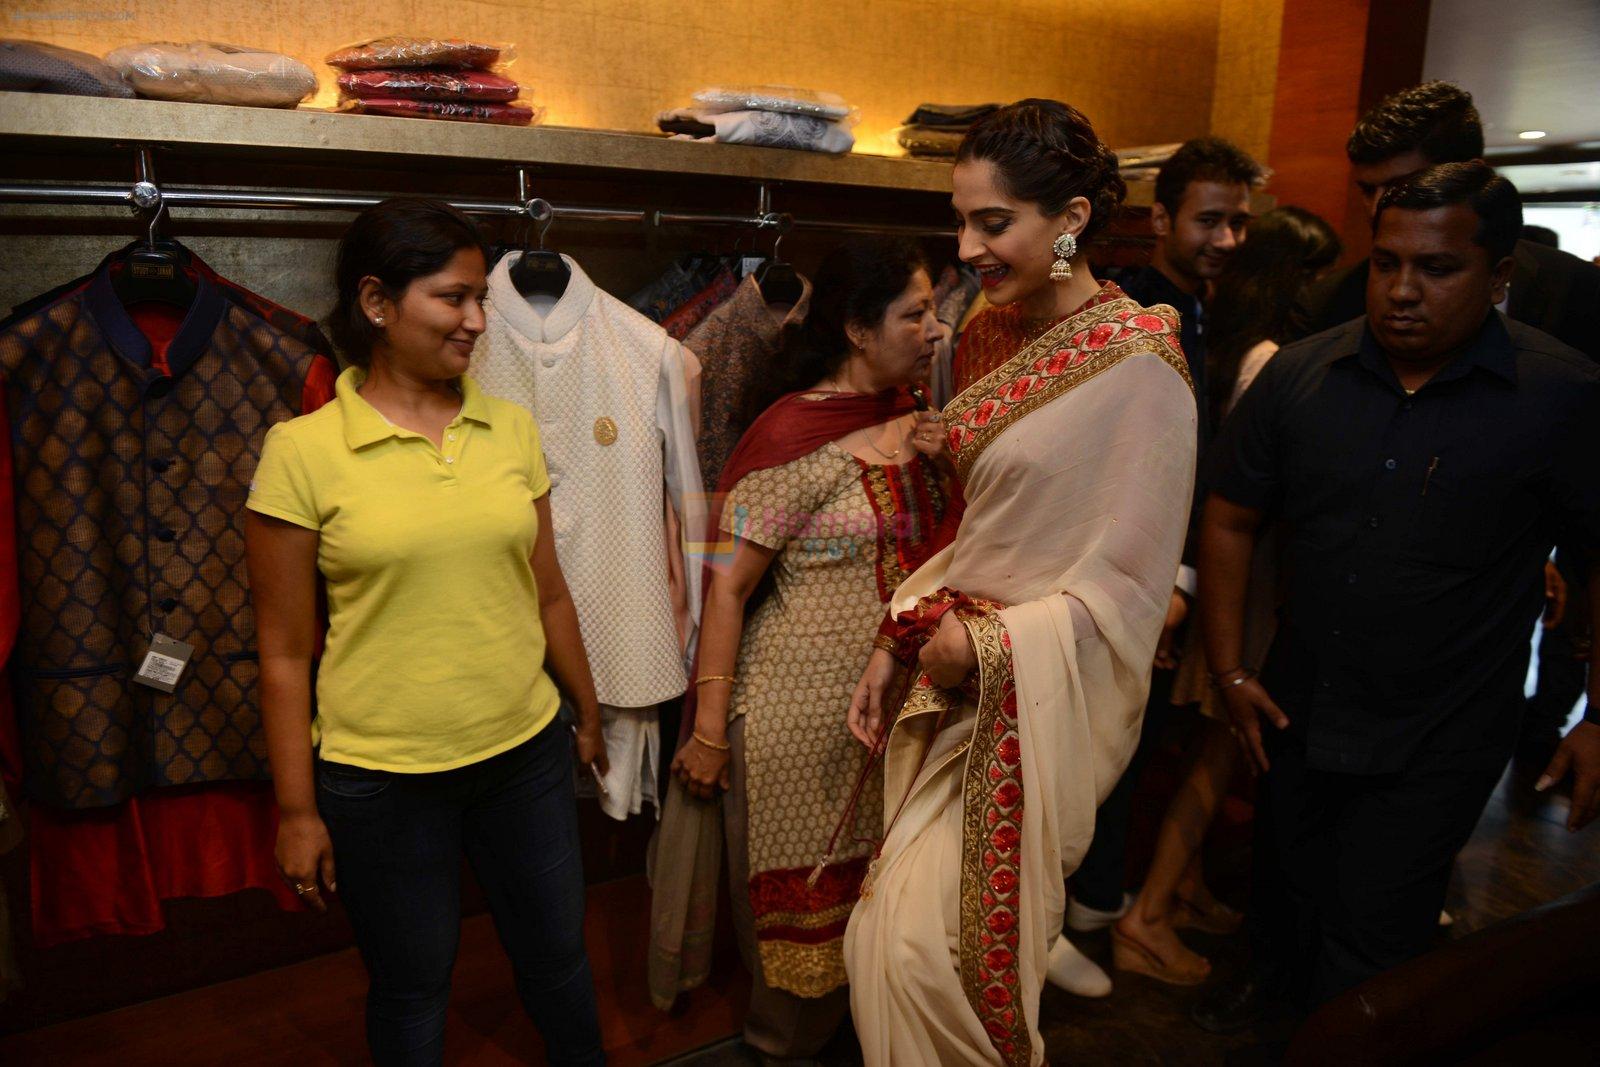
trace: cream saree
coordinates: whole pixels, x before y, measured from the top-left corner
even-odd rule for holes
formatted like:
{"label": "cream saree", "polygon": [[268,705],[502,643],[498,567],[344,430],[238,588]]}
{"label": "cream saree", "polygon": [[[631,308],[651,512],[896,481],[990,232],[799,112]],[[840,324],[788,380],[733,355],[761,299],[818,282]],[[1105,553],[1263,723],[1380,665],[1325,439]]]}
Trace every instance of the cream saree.
{"label": "cream saree", "polygon": [[945,411],[950,438],[968,505],[957,540],[912,575],[898,590],[890,608],[903,619],[956,606],[979,657],[977,678],[961,690],[939,690],[919,677],[894,725],[885,760],[886,838],[849,925],[845,946],[854,1020],[868,1067],[1005,1064],[1023,1067],[1045,1061],[1037,1015],[1048,950],[1061,929],[1065,877],[1075,869],[1092,836],[1095,809],[1120,776],[1136,744],[1157,642],[1183,543],[1195,462],[1196,410],[1171,308],[1146,309],[1118,295],[1062,321],[957,397]]}

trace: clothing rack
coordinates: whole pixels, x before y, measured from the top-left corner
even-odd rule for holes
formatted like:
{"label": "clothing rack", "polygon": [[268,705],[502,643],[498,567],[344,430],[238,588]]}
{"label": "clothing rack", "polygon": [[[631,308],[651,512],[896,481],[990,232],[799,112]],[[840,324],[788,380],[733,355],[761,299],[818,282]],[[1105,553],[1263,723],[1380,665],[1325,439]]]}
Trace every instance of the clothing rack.
{"label": "clothing rack", "polygon": [[782,235],[795,228],[842,232],[859,232],[891,234],[913,237],[955,238],[953,229],[894,224],[815,219],[800,219],[790,214],[772,211],[770,189],[766,183],[758,185],[758,198],[755,213],[747,215],[710,212],[656,211],[652,219],[657,227],[673,225],[700,225],[729,226],[759,230],[773,229]]}
{"label": "clothing rack", "polygon": [[[283,192],[212,189],[185,189],[163,188],[156,183],[151,149],[141,147],[136,154],[136,180],[131,187],[103,186],[75,183],[0,184],[0,203],[95,205],[123,205],[142,212],[159,212],[164,207],[189,207],[360,211],[386,200],[382,193],[333,194],[305,191]],[[532,179],[525,168],[518,168],[519,198],[515,201],[475,200],[445,200],[452,206],[467,214],[531,219],[536,222],[558,219],[592,222],[643,223],[645,211],[554,204],[531,195]]]}
{"label": "clothing rack", "polygon": [[[155,181],[150,150],[140,149],[137,156],[137,179],[131,187],[72,182],[0,183],[0,203],[90,206],[123,206],[142,213],[182,207],[212,208],[359,211],[382,202],[387,197],[377,193],[323,193],[311,191],[261,191],[213,188],[195,189],[161,187]],[[648,220],[656,226],[689,225],[729,226],[785,234],[795,228],[842,232],[890,233],[915,237],[954,237],[954,230],[912,225],[797,218],[789,213],[773,211],[767,184],[759,185],[756,213],[746,215],[730,213],[628,209],[557,204],[531,195],[532,181],[527,169],[518,168],[518,200],[447,200],[443,201],[470,215],[548,221],[641,224]]]}

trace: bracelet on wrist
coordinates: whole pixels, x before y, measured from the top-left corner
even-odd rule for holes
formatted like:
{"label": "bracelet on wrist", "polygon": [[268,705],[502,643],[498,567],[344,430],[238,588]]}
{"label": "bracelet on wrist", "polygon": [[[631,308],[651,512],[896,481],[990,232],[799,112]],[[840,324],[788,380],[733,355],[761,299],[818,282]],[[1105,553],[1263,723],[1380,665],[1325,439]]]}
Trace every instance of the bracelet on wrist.
{"label": "bracelet on wrist", "polygon": [[736,676],[732,675],[705,675],[696,679],[695,684],[698,687],[712,682],[725,681],[731,684],[736,682]]}
{"label": "bracelet on wrist", "polygon": [[[1240,668],[1233,671],[1214,676],[1211,683],[1214,689],[1221,691],[1237,687],[1257,677],[1257,671]],[[1230,674],[1235,674],[1235,677],[1224,680]]]}
{"label": "bracelet on wrist", "polygon": [[893,655],[897,654],[898,650],[898,642],[889,636],[883,634],[879,634],[874,637],[873,642],[874,648],[886,651]]}
{"label": "bracelet on wrist", "polygon": [[726,742],[718,743],[705,738],[698,730],[694,730],[691,735],[694,741],[709,749],[721,752],[725,752],[731,750],[731,744]]}

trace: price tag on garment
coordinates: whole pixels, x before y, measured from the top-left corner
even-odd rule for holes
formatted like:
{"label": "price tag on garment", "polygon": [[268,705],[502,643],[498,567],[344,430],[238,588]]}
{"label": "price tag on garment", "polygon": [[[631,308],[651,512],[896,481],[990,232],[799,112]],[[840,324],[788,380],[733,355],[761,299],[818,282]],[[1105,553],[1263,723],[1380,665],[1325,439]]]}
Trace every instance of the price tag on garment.
{"label": "price tag on garment", "polygon": [[195,647],[157,632],[152,639],[151,645],[133,679],[137,683],[168,693],[173,693],[183,672],[194,653]]}

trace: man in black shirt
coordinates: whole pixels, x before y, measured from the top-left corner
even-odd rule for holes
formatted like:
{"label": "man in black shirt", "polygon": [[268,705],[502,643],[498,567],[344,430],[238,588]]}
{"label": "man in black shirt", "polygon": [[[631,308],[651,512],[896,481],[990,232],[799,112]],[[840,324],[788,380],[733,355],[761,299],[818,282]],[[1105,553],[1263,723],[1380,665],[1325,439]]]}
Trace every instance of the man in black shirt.
{"label": "man in black shirt", "polygon": [[[1366,317],[1282,349],[1261,373],[1219,437],[1210,459],[1199,559],[1206,650],[1241,744],[1263,775],[1258,812],[1262,858],[1251,908],[1257,947],[1292,969],[1290,992],[1313,1005],[1429,948],[1455,854],[1466,842],[1516,743],[1530,633],[1542,607],[1541,570],[1555,541],[1600,549],[1600,369],[1575,350],[1494,310],[1510,277],[1522,213],[1515,189],[1480,161],[1433,167],[1385,193],[1377,208]],[[1269,514],[1286,530],[1286,592],[1278,636],[1264,666],[1239,662],[1246,587],[1256,532]],[[1600,672],[1591,672],[1590,711],[1563,741],[1545,779],[1576,773],[1568,829],[1586,825],[1600,806]]]}
{"label": "man in black shirt", "polygon": [[1250,215],[1250,193],[1263,177],[1262,167],[1239,148],[1218,137],[1195,138],[1182,144],[1158,170],[1151,219],[1155,242],[1150,265],[1115,278],[1126,293],[1144,305],[1168,304],[1180,313],[1180,340],[1196,384],[1205,381],[1204,304],[1209,288],[1244,238]]}

